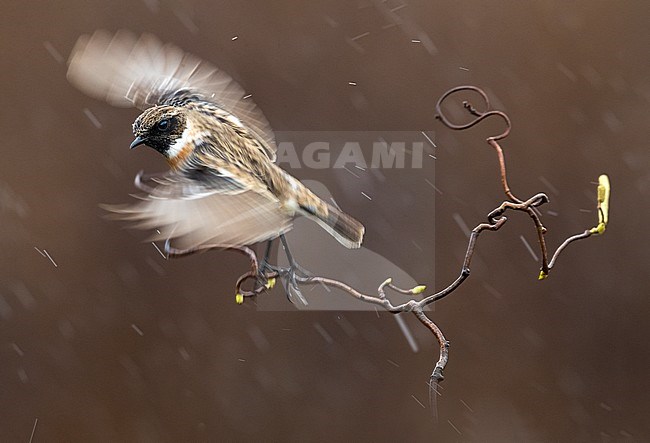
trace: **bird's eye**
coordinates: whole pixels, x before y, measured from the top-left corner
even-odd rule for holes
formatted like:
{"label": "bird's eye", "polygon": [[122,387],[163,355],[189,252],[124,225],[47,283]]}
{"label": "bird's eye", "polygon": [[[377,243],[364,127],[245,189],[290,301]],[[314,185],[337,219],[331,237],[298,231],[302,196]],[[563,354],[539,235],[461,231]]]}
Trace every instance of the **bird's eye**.
{"label": "bird's eye", "polygon": [[169,119],[165,119],[158,122],[157,127],[158,130],[162,132],[164,132],[168,131],[171,127],[170,121]]}

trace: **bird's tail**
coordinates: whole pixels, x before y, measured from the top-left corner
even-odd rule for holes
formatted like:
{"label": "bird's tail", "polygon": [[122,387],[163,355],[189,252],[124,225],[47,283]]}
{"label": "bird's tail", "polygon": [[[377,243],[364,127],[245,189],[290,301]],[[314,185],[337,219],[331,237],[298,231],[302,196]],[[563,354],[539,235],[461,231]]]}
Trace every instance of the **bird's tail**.
{"label": "bird's tail", "polygon": [[360,247],[363,240],[365,229],[360,222],[331,205],[324,203],[327,207],[326,215],[319,214],[309,211],[309,216],[344,246],[351,249],[356,249]]}

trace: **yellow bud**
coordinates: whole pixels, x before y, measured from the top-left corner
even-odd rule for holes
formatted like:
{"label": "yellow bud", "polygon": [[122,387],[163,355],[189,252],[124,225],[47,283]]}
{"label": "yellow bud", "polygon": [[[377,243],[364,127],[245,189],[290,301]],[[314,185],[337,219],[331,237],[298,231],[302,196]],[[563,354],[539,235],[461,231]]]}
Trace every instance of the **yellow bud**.
{"label": "yellow bud", "polygon": [[275,286],[276,280],[276,278],[270,278],[265,285],[266,289],[271,289]]}
{"label": "yellow bud", "polygon": [[242,304],[244,301],[244,297],[241,293],[237,293],[235,299],[236,303],[238,304]]}
{"label": "yellow bud", "polygon": [[539,276],[538,275],[538,280],[542,280],[547,278],[548,276],[547,272],[546,274],[543,270],[541,270]]}
{"label": "yellow bud", "polygon": [[604,233],[606,229],[606,224],[604,223],[599,223],[596,227],[592,228],[589,232],[592,234],[596,234],[600,235]]}
{"label": "yellow bud", "polygon": [[425,286],[427,285],[419,285],[411,289],[412,294],[419,294],[425,291],[427,287]]}
{"label": "yellow bud", "polygon": [[[599,178],[598,195],[599,223],[606,226],[608,222],[609,202],[610,197],[611,187],[608,176],[603,174]],[[599,233],[604,232],[604,226],[601,232],[600,230]]]}

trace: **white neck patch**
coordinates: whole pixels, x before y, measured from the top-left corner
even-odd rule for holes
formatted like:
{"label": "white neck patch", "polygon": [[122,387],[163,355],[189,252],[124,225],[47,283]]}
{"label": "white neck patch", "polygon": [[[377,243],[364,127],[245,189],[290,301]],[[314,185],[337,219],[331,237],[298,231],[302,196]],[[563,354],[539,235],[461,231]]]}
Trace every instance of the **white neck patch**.
{"label": "white neck patch", "polygon": [[168,151],[168,155],[170,159],[176,158],[182,151],[189,141],[191,129],[191,124],[188,119],[186,122],[186,127],[183,132],[181,136],[172,144],[170,146]]}

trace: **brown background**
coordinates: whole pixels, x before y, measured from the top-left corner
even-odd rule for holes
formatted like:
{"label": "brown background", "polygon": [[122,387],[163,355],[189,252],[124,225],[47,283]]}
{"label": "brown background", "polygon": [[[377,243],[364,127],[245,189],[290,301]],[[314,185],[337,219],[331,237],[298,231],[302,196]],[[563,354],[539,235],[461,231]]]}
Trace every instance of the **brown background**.
{"label": "brown background", "polygon": [[[306,5],[301,2],[185,1],[4,2],[1,20],[0,207],[0,441],[27,441],[38,417],[34,441],[198,441],[222,439],[260,440],[551,441],[648,441],[649,432],[648,211],[650,168],[647,137],[650,75],[647,1],[411,1],[393,14],[404,19],[398,27],[388,9],[401,6],[398,2],[327,1]],[[434,261],[437,288],[444,287],[457,273],[467,240],[452,214],[475,226],[501,200],[495,159],[483,139],[499,128],[491,123],[458,135],[433,120],[434,101],[448,88],[465,82],[484,86],[514,121],[513,135],[505,141],[513,189],[521,196],[548,191],[555,216],[545,215],[550,246],[594,223],[594,179],[607,170],[613,183],[612,222],[606,236],[577,244],[566,252],[548,281],[536,282],[537,266],[519,238],[535,239],[527,216],[513,216],[501,232],[482,236],[471,278],[458,292],[436,305],[435,318],[453,344],[436,422],[428,405],[426,383],[436,356],[433,340],[417,323],[406,318],[423,351],[413,354],[394,320],[386,313],[258,312],[252,303],[235,306],[231,286],[247,264],[240,256],[220,252],[166,263],[141,235],[101,219],[100,202],[122,202],[133,189],[131,178],[141,169],[161,170],[164,162],[150,150],[127,151],[135,111],[115,109],[84,96],[65,81],[65,67],[47,48],[67,56],[78,35],[100,28],[146,30],[214,62],[241,80],[277,130],[429,130],[437,142],[436,181],[440,196],[424,181],[429,171],[385,171],[385,181],[367,173],[362,188],[373,200],[361,196],[358,179],[343,171],[295,171],[296,176],[324,181],[342,206],[367,223],[367,246],[385,256],[420,281],[432,284]],[[102,125],[98,130],[83,113],[87,107]],[[33,248],[47,249],[59,268]],[[269,297],[285,297],[279,289]]]}

